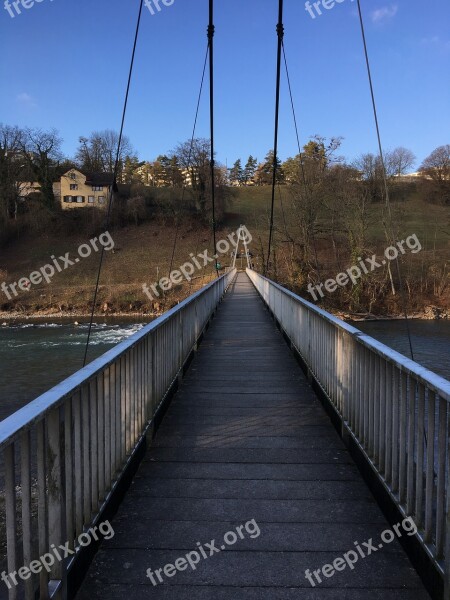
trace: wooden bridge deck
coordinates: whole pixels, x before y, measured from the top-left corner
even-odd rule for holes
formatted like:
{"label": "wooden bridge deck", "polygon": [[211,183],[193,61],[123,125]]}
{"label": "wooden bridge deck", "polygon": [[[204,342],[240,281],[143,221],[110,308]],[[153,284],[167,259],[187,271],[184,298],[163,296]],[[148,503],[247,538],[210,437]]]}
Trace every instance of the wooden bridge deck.
{"label": "wooden bridge deck", "polygon": [[[175,397],[125,499],[112,523],[116,536],[103,543],[77,596],[79,600],[132,598],[138,600],[300,600],[408,600],[429,598],[397,540],[357,562],[353,571],[347,567],[313,587],[305,577],[305,569],[316,570],[331,562],[369,539],[378,547],[381,534],[389,526],[245,273],[240,273],[223,301],[181,387]],[[212,539],[220,550],[226,533],[254,519],[261,535],[252,538],[245,528],[236,543],[198,563],[194,572],[190,567],[169,577],[162,573],[164,582],[155,587],[145,573],[149,567],[153,573],[203,545],[205,551]]]}

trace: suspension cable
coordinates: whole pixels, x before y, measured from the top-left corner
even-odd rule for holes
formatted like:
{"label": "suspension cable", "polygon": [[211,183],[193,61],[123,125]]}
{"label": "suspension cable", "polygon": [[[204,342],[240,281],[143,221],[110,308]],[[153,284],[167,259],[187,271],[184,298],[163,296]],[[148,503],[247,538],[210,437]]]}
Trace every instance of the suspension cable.
{"label": "suspension cable", "polygon": [[[394,238],[392,224],[392,216],[390,198],[385,159],[383,151],[378,115],[372,76],[366,38],[365,29],[360,0],[357,0],[357,4],[360,24],[363,44],[370,89],[372,104],[375,122],[379,153],[382,171],[386,202],[386,206],[388,214],[391,242],[393,242]],[[408,339],[411,358],[414,361],[414,355],[409,321],[407,311],[406,300],[398,255],[395,259],[399,284]]]}
{"label": "suspension cable", "polygon": [[[187,170],[191,165],[195,137],[201,101],[204,84],[209,48],[208,44],[206,51],[202,73],[201,81],[199,90],[194,121],[190,143],[187,164]],[[177,219],[177,223],[170,263],[168,276],[170,279],[170,273],[172,272],[176,248],[179,232],[180,223]],[[187,186],[186,182],[184,180],[181,199],[181,206],[184,206],[184,199]],[[163,312],[165,309],[167,301],[167,296],[165,296],[165,300],[163,306]]]}
{"label": "suspension cable", "polygon": [[[114,193],[117,188],[117,181],[120,158],[120,154],[122,142],[125,120],[132,77],[133,70],[136,51],[140,28],[144,0],[140,0],[139,9],[129,70],[125,96],[122,114],[121,123],[114,168],[112,185],[110,189],[107,212],[105,222],[105,230],[108,229],[114,197]],[[88,352],[92,329],[96,303],[98,294],[101,273],[105,251],[105,247],[102,246],[99,262],[95,288],[86,343],[84,352],[83,367],[86,365]]]}
{"label": "suspension cable", "polygon": [[[197,257],[200,246],[202,235],[202,231],[200,227],[198,233],[197,238],[195,252],[195,256]],[[196,278],[191,278],[191,280],[189,283],[189,295],[191,295],[194,284],[194,282]]]}
{"label": "suspension cable", "polygon": [[217,277],[219,277],[219,272],[217,260],[218,255],[217,251],[216,234],[216,222],[215,217],[216,213],[215,202],[215,167],[214,138],[214,36],[215,32],[214,19],[214,0],[209,0],[209,25],[207,30],[209,54],[210,98],[210,152],[211,190],[212,212],[212,223],[215,267]]}
{"label": "suspension cable", "polygon": [[[304,162],[303,153],[301,149],[298,123],[296,114],[290,77],[284,42],[283,40],[282,48],[286,73],[291,106],[295,128],[296,138],[300,162],[302,181],[306,195],[309,196],[311,202],[310,188],[307,184],[304,166]],[[313,236],[312,239],[317,273],[320,278],[321,271],[318,260],[315,236]]]}
{"label": "suspension cable", "polygon": [[274,146],[273,165],[272,193],[271,202],[271,209],[270,224],[268,248],[266,268],[265,273],[267,274],[269,270],[273,232],[274,220],[274,215],[275,193],[277,178],[278,154],[278,141],[279,119],[280,93],[281,69],[282,48],[284,35],[283,14],[283,0],[279,0],[279,12],[277,28],[276,29],[278,38],[277,55],[276,95],[275,116]]}
{"label": "suspension cable", "polygon": [[303,153],[301,149],[299,131],[295,108],[291,83],[287,60],[285,49],[284,41],[282,41],[282,49],[285,67],[288,86],[289,94],[294,123],[295,128],[296,138],[300,161],[301,171],[302,177],[302,181],[306,191],[306,179],[304,167]]}

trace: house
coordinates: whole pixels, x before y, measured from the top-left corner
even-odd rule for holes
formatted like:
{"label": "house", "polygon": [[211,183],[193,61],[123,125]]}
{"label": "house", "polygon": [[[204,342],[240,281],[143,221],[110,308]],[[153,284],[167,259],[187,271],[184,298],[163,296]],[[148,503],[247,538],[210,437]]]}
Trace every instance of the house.
{"label": "house", "polygon": [[164,187],[165,183],[164,179],[157,176],[157,171],[155,170],[154,163],[145,162],[144,164],[134,170],[133,174],[137,180],[147,187]]}
{"label": "house", "polygon": [[62,209],[66,210],[74,208],[79,208],[88,206],[102,208],[106,208],[109,201],[113,179],[113,173],[84,173],[74,168],[62,175],[60,183],[60,192],[59,192]]}
{"label": "house", "polygon": [[197,182],[198,177],[199,173],[199,167],[192,165],[188,168],[182,168],[181,171],[184,187],[193,187]]}
{"label": "house", "polygon": [[32,194],[38,193],[41,191],[41,187],[40,183],[36,182],[18,182],[18,189],[20,199],[25,199]]}
{"label": "house", "polygon": [[401,180],[411,182],[416,181],[420,178],[425,179],[431,179],[431,177],[427,174],[423,172],[420,171],[407,174],[399,174],[401,175],[396,174],[395,177],[399,180]]}

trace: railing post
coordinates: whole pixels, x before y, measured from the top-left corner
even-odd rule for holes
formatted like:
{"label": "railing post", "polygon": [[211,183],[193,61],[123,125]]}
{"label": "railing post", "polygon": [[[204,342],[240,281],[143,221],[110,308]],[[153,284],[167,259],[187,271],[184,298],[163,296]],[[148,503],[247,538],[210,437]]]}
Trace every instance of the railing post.
{"label": "railing post", "polygon": [[[49,544],[48,553],[53,544],[57,549],[61,545],[65,545],[65,504],[61,452],[61,433],[60,414],[59,410],[54,410],[49,415],[47,421],[47,431],[48,435],[47,446],[48,474],[48,542]],[[66,565],[61,561],[56,560],[51,567],[51,585],[53,580],[55,585],[59,585],[59,589],[54,597],[60,600],[65,600],[67,597],[66,574]]]}
{"label": "railing post", "polygon": [[152,421],[151,430],[151,437],[152,439],[155,433],[155,428],[154,417],[157,401],[156,397],[157,391],[157,385],[156,380],[157,370],[156,365],[157,357],[156,353],[155,332],[151,333],[151,372],[150,376],[151,388],[151,393],[150,414],[149,416]]}
{"label": "railing post", "polygon": [[[11,572],[17,571],[17,532],[16,509],[16,489],[15,451],[15,444],[11,443],[4,451],[5,477],[5,501],[6,523],[7,553],[8,551],[7,563],[8,571]],[[11,587],[8,594],[9,600],[15,600],[17,597],[17,591],[16,587]]]}
{"label": "railing post", "polygon": [[[36,439],[37,461],[38,497],[38,549],[40,557],[48,551],[48,499],[46,491],[46,476],[47,472],[46,463],[46,442],[45,421],[41,420],[37,425],[36,431],[37,441]],[[47,600],[48,596],[48,574],[45,569],[41,569],[39,577],[40,599]],[[8,553],[8,561],[9,559],[9,551]]]}
{"label": "railing post", "polygon": [[316,347],[312,344],[313,338],[313,334],[315,336],[315,331],[312,327],[312,315],[308,312],[306,316],[308,325],[307,330],[308,328],[307,337],[308,337],[307,342],[307,349],[308,347],[307,353],[305,357],[307,366],[307,379],[310,384],[312,383],[313,375],[310,366],[312,363],[312,355],[311,346]]}
{"label": "railing post", "polygon": [[351,371],[352,365],[350,349],[351,339],[343,332],[339,332],[340,348],[342,354],[341,365],[341,383],[342,413],[341,436],[346,447],[348,447],[350,442],[349,424],[350,416],[350,384],[352,380],[352,375]]}
{"label": "railing post", "polygon": [[183,353],[184,355],[183,348],[184,344],[183,327],[183,316],[180,311],[178,318],[178,334],[179,346],[178,351],[179,357],[179,361],[178,368],[179,366],[178,377],[178,385],[181,385],[183,378],[183,366],[184,358]]}
{"label": "railing post", "polygon": [[198,348],[198,339],[200,335],[200,330],[198,312],[198,304],[196,303],[194,307],[195,320],[194,331],[195,331],[194,338],[195,336],[194,352],[197,352]]}
{"label": "railing post", "polygon": [[153,400],[152,379],[152,337],[148,336],[145,341],[146,346],[145,361],[145,418],[147,425],[150,421],[152,416],[152,404]]}
{"label": "railing post", "polygon": [[449,471],[450,463],[450,438],[449,434],[450,416],[450,412],[447,408],[446,413],[446,439],[447,443],[446,462],[446,466],[445,470],[447,479],[446,486],[446,501],[445,538],[445,554],[444,577],[444,598],[446,599],[450,598],[450,475]]}

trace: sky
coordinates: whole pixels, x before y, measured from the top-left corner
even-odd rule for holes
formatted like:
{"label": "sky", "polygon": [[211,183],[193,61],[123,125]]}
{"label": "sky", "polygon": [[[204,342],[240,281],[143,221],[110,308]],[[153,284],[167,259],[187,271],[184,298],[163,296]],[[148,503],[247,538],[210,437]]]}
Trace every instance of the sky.
{"label": "sky", "polygon": [[[139,0],[19,0],[30,8],[19,5],[20,14],[11,6],[13,18],[0,0],[0,123],[58,130],[63,140],[62,150],[69,158],[75,154],[79,137],[106,129],[119,130]],[[438,146],[449,143],[450,125],[450,2],[446,0],[361,0],[384,150],[404,145],[417,155],[416,167]],[[313,135],[344,137],[340,153],[350,161],[365,152],[376,152],[377,142],[356,4],[356,0],[325,0],[318,7],[322,14],[312,7],[313,17],[305,8],[305,0],[285,0],[285,45],[302,145]],[[168,153],[191,136],[207,41],[208,0],[166,0],[167,6],[160,0],[160,9],[144,7],[126,121],[125,131],[141,160],[154,160],[158,154]],[[216,148],[218,160],[231,166],[238,157],[245,161],[250,154],[261,160],[273,146],[278,0],[215,0],[215,76]],[[279,155],[283,160],[298,153],[286,79],[282,74]],[[209,138],[208,89],[206,84],[202,99],[196,136]]]}

